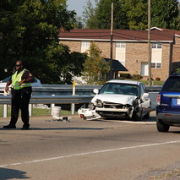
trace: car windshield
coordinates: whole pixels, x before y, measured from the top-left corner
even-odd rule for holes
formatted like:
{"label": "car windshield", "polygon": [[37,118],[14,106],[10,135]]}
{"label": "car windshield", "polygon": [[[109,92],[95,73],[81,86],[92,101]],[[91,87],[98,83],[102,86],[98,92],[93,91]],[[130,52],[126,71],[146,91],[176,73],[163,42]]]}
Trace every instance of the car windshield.
{"label": "car windshield", "polygon": [[99,93],[100,94],[117,94],[132,95],[138,96],[139,92],[138,90],[138,86],[136,85],[131,84],[115,83],[108,83],[104,85],[101,89]]}
{"label": "car windshield", "polygon": [[172,76],[174,77],[169,77],[165,83],[162,89],[162,91],[178,92],[180,92],[180,77],[178,76]]}

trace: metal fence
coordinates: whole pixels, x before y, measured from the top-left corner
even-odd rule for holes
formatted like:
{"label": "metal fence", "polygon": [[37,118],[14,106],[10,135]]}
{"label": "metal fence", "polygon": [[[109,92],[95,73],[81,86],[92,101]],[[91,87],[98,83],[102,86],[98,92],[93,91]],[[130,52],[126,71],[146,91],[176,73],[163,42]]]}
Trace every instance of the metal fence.
{"label": "metal fence", "polygon": [[[35,104],[49,104],[51,105],[51,109],[55,104],[71,104],[71,114],[74,114],[75,112],[75,104],[84,104],[89,103],[93,96],[94,95],[74,95],[58,96],[52,95],[54,96],[43,96],[39,95],[37,96],[32,96],[30,102],[29,111],[30,109],[30,115],[32,115],[32,105]],[[4,96],[6,95],[0,95],[0,104],[3,104],[3,117],[7,117],[8,107],[7,105],[11,104],[11,97],[10,95]]]}

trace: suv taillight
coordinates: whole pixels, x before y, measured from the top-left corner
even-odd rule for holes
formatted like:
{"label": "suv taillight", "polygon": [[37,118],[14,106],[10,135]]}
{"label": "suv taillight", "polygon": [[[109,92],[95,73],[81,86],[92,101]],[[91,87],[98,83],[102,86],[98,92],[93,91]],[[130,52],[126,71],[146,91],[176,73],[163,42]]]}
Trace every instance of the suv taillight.
{"label": "suv taillight", "polygon": [[161,101],[161,95],[159,93],[157,96],[157,105],[160,105]]}

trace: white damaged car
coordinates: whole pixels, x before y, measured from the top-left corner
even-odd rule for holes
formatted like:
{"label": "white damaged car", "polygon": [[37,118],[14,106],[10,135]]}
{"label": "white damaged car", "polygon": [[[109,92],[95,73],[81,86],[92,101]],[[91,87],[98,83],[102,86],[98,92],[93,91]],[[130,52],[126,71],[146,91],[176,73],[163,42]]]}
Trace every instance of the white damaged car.
{"label": "white damaged car", "polygon": [[136,121],[141,121],[143,117],[148,119],[150,114],[151,108],[151,103],[149,95],[146,91],[145,87],[143,83],[137,81],[121,80],[111,80],[104,84],[104,85],[100,90],[100,92],[98,89],[94,89],[95,96],[94,97],[91,101],[88,106],[88,108],[82,107],[78,110],[78,113],[82,119],[87,120],[92,120],[102,118],[130,118]]}

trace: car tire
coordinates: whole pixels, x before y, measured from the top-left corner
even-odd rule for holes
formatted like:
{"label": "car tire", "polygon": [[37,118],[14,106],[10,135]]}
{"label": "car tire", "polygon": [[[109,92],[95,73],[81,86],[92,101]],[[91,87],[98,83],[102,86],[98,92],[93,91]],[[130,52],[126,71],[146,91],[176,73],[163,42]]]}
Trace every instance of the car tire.
{"label": "car tire", "polygon": [[142,121],[143,116],[142,113],[142,109],[139,109],[139,111],[134,111],[133,116],[134,117],[132,117],[134,121]]}
{"label": "car tire", "polygon": [[134,121],[142,121],[143,115],[143,110],[140,106],[139,108],[140,101],[139,103],[140,100],[139,99],[135,99],[134,104],[134,109],[133,116],[132,117]]}
{"label": "car tire", "polygon": [[157,130],[160,132],[168,132],[168,131],[170,127],[169,125],[164,124],[159,121],[159,119],[157,119],[156,126],[157,126]]}

